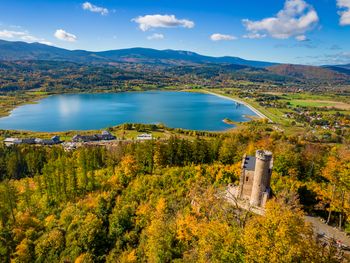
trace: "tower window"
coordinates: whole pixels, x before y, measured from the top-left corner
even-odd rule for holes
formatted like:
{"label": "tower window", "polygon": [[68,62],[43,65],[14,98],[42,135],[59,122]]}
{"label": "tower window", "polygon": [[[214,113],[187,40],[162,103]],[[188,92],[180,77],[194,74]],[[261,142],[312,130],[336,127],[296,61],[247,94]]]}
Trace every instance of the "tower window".
{"label": "tower window", "polygon": [[246,177],[246,182],[248,182],[249,178],[250,177]]}

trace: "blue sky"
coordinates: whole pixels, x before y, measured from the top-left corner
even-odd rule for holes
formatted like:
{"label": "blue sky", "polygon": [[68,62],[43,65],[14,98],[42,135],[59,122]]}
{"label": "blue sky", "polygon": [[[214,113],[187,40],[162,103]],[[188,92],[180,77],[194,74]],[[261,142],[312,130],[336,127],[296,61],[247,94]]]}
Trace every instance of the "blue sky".
{"label": "blue sky", "polygon": [[42,42],[69,49],[82,49],[95,51],[135,47],[146,47],[160,49],[171,49],[188,50],[207,55],[218,56],[230,55],[249,59],[293,63],[318,64],[341,64],[350,63],[350,0],[222,0],[218,1],[196,0],[93,0],[89,1],[65,0],[0,0],[0,38],[13,41]]}

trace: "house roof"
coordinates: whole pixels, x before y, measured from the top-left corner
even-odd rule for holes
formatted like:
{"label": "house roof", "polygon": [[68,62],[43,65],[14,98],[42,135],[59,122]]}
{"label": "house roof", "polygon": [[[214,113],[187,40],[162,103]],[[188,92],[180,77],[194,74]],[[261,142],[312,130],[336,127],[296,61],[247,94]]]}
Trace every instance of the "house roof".
{"label": "house roof", "polygon": [[247,156],[245,159],[244,165],[243,168],[250,171],[255,171],[256,157],[252,156]]}
{"label": "house roof", "polygon": [[3,141],[6,142],[16,142],[21,141],[17,138],[7,138]]}

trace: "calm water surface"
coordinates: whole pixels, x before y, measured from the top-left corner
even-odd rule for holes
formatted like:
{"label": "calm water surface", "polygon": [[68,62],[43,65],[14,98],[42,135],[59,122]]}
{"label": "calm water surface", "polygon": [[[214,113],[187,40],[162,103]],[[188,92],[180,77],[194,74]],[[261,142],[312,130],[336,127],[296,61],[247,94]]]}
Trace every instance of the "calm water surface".
{"label": "calm water surface", "polygon": [[146,123],[151,124],[162,123],[170,127],[197,130],[219,131],[227,129],[233,126],[225,124],[222,120],[226,118],[236,121],[249,121],[242,115],[257,115],[244,105],[237,106],[234,101],[207,94],[183,92],[152,91],[148,92],[137,92],[105,94],[83,94],[55,95],[41,100],[36,104],[32,104],[21,106],[13,110],[9,117],[0,118],[0,129],[8,129],[53,132],[58,131],[100,129],[124,123]]}

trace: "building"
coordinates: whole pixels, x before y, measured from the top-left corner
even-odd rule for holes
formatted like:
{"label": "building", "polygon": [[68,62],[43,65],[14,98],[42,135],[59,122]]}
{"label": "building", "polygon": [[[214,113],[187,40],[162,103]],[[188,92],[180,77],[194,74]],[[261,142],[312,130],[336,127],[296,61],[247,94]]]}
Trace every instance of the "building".
{"label": "building", "polygon": [[153,138],[152,134],[142,134],[137,136],[137,140],[152,140]]}
{"label": "building", "polygon": [[250,205],[254,206],[263,207],[265,206],[266,202],[271,196],[271,192],[270,183],[272,171],[273,163],[273,158],[271,152],[262,150],[258,150],[255,156],[244,156],[242,162],[242,168],[239,186],[236,192],[236,197],[240,199],[244,199],[249,201]]}
{"label": "building", "polygon": [[49,140],[37,138],[20,138],[22,139],[14,138],[6,138],[4,141],[5,145],[7,146],[23,144],[29,145],[30,144],[48,145],[52,145],[61,143],[60,138],[59,136],[55,136],[50,139]]}
{"label": "building", "polygon": [[110,133],[111,132],[106,131],[102,131],[102,133],[101,134],[87,135],[75,135],[72,139],[73,142],[85,142],[102,141],[114,140],[117,138]]}
{"label": "building", "polygon": [[89,142],[96,141],[99,139],[94,135],[78,135],[80,134],[73,136],[72,141],[75,142]]}
{"label": "building", "polygon": [[62,141],[61,141],[59,136],[54,136],[50,139],[46,139],[36,138],[34,141],[35,144],[42,145],[53,145],[62,143]]}
{"label": "building", "polygon": [[22,144],[22,139],[16,138],[7,138],[4,140],[4,144],[7,146],[17,145]]}
{"label": "building", "polygon": [[99,139],[100,140],[115,140],[116,138],[116,137],[112,135],[109,131],[102,131],[102,133],[98,135],[96,135]]}
{"label": "building", "polygon": [[4,141],[5,145],[8,146],[23,144],[35,144],[35,139],[33,138],[20,138],[22,139],[16,138],[6,138]]}
{"label": "building", "polygon": [[60,139],[60,137],[56,135],[57,136],[53,136],[51,139],[52,142],[56,144],[58,144],[62,142]]}

